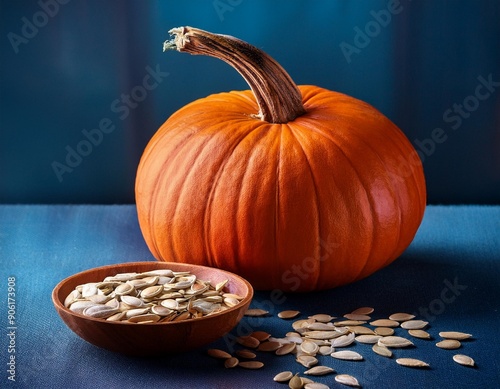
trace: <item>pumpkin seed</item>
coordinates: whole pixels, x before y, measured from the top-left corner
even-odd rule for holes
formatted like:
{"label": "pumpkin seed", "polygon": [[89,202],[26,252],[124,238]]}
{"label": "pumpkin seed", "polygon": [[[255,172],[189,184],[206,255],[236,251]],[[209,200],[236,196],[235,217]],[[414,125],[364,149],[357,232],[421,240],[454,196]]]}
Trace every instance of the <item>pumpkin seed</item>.
{"label": "pumpkin seed", "polygon": [[267,341],[260,344],[257,349],[259,351],[269,352],[273,352],[277,350],[282,347],[281,343],[273,341]]}
{"label": "pumpkin seed", "polygon": [[350,375],[346,374],[340,374],[335,376],[335,381],[344,385],[355,387],[359,387],[360,385],[357,379],[354,377]]}
{"label": "pumpkin seed", "polygon": [[335,331],[306,331],[301,335],[307,338],[317,339],[322,340],[329,339],[333,339],[341,336],[341,334],[340,334]]}
{"label": "pumpkin seed", "polygon": [[389,336],[393,335],[395,331],[394,330],[393,328],[385,327],[376,327],[374,330],[374,331],[376,335],[385,336]]}
{"label": "pumpkin seed", "polygon": [[315,382],[310,382],[312,383],[307,383],[304,385],[304,389],[330,389],[329,386],[326,385],[321,383]]}
{"label": "pumpkin seed", "polygon": [[402,337],[396,336],[386,336],[388,337],[383,337],[378,340],[378,344],[384,346],[391,348],[401,348],[415,345],[410,340]]}
{"label": "pumpkin seed", "polygon": [[224,363],[225,368],[233,368],[239,365],[239,360],[238,359],[234,357],[229,357],[231,358],[226,359]]}
{"label": "pumpkin seed", "polygon": [[318,363],[318,359],[310,355],[299,355],[296,359],[296,361],[302,365],[307,368],[309,368],[317,364]]}
{"label": "pumpkin seed", "polygon": [[290,319],[294,318],[300,314],[300,311],[294,310],[286,310],[278,313],[278,317],[282,319]]}
{"label": "pumpkin seed", "polygon": [[253,338],[255,338],[261,342],[262,342],[269,339],[271,335],[269,333],[262,331],[255,331],[250,334]]}
{"label": "pumpkin seed", "polygon": [[246,316],[253,317],[260,317],[265,316],[269,314],[269,311],[264,310],[260,309],[250,308],[252,309],[247,309],[244,315]]}
{"label": "pumpkin seed", "polygon": [[402,322],[411,320],[415,318],[415,315],[414,315],[407,313],[395,313],[389,316],[389,320],[393,320],[395,321]]}
{"label": "pumpkin seed", "polygon": [[324,345],[326,346],[320,346],[318,352],[321,355],[330,355],[331,353],[335,351],[335,349],[330,345],[331,346]]}
{"label": "pumpkin seed", "polygon": [[388,327],[392,328],[399,327],[400,323],[398,321],[387,319],[379,319],[368,323],[371,325],[377,327]]}
{"label": "pumpkin seed", "polygon": [[258,361],[244,361],[238,363],[238,366],[248,369],[259,369],[263,367],[264,365],[262,362]]}
{"label": "pumpkin seed", "polygon": [[375,344],[372,346],[372,350],[377,354],[388,358],[392,357],[392,352],[385,346],[377,344]]}
{"label": "pumpkin seed", "polygon": [[305,371],[304,374],[309,375],[319,376],[334,373],[335,371],[333,368],[325,366],[315,366]]}
{"label": "pumpkin seed", "polygon": [[347,327],[349,331],[353,332],[356,335],[375,335],[375,332],[369,328],[362,326],[357,325],[355,326],[349,326]]}
{"label": "pumpkin seed", "polygon": [[462,365],[471,367],[475,366],[475,361],[470,357],[466,355],[461,354],[457,354],[453,356],[453,360],[457,363]]}
{"label": "pumpkin seed", "polygon": [[374,312],[374,308],[370,307],[360,307],[351,312],[351,314],[356,314],[369,315]]}
{"label": "pumpkin seed", "polygon": [[274,375],[276,376],[272,379],[276,382],[287,382],[292,379],[293,375],[294,374],[290,371],[284,371]]}
{"label": "pumpkin seed", "polygon": [[367,315],[356,314],[352,314],[345,314],[343,317],[349,320],[358,321],[363,321],[365,322],[371,320],[371,317]]}
{"label": "pumpkin seed", "polygon": [[443,349],[457,349],[461,347],[461,345],[460,341],[453,339],[446,339],[437,343],[436,342],[436,346]]}
{"label": "pumpkin seed", "polygon": [[296,374],[290,379],[289,384],[289,388],[292,389],[301,389],[303,386],[303,382],[301,378],[301,377],[298,376],[298,374]]}
{"label": "pumpkin seed", "polygon": [[403,366],[410,367],[416,367],[420,368],[425,367],[429,367],[429,364],[418,359],[410,358],[400,358],[396,359],[396,363]]}
{"label": "pumpkin seed", "polygon": [[451,331],[447,331],[445,332],[440,332],[439,335],[440,337],[448,339],[461,340],[465,340],[471,338],[472,336],[471,334],[463,333],[464,332]]}
{"label": "pumpkin seed", "polygon": [[140,315],[134,316],[128,319],[127,322],[134,323],[139,323],[143,324],[148,323],[153,323],[158,322],[161,318],[160,316],[153,314],[142,314]]}
{"label": "pumpkin seed", "polygon": [[376,344],[378,341],[382,336],[378,335],[359,335],[355,337],[355,340],[360,343],[371,344]]}
{"label": "pumpkin seed", "polygon": [[409,330],[408,332],[411,336],[422,339],[430,339],[431,337],[429,333],[423,330],[415,329],[413,330]]}
{"label": "pumpkin seed", "polygon": [[317,314],[307,317],[321,323],[327,323],[336,318],[327,314]]}
{"label": "pumpkin seed", "polygon": [[366,321],[358,320],[341,320],[343,321],[338,321],[333,323],[334,325],[339,327],[342,326],[359,326],[363,324],[366,324]]}
{"label": "pumpkin seed", "polygon": [[242,350],[237,350],[235,353],[237,356],[243,358],[248,359],[252,359],[256,358],[256,354],[253,352],[249,350],[244,349]]}
{"label": "pumpkin seed", "polygon": [[334,323],[328,323],[314,322],[316,323],[307,324],[306,327],[309,330],[331,331],[335,331],[336,329],[336,327],[332,324]]}
{"label": "pumpkin seed", "polygon": [[355,335],[354,333],[350,333],[346,335],[343,335],[337,338],[332,340],[332,347],[338,348],[339,347],[346,347],[352,344],[355,340]]}
{"label": "pumpkin seed", "polygon": [[343,350],[341,351],[337,351],[330,354],[333,358],[345,360],[355,361],[359,361],[363,360],[363,359],[362,355],[354,351],[348,350]]}
{"label": "pumpkin seed", "polygon": [[318,352],[319,348],[319,346],[315,343],[309,340],[305,340],[300,346],[301,350],[305,353],[307,354],[314,355]]}
{"label": "pumpkin seed", "polygon": [[401,327],[408,330],[422,329],[426,327],[428,324],[428,322],[427,321],[419,320],[411,320],[401,323]]}
{"label": "pumpkin seed", "polygon": [[278,349],[275,352],[276,355],[285,355],[290,353],[295,350],[296,346],[295,343],[289,343],[283,345]]}
{"label": "pumpkin seed", "polygon": [[245,347],[252,348],[257,348],[260,344],[259,340],[251,336],[241,336],[237,338],[236,339],[237,343],[238,343]]}
{"label": "pumpkin seed", "polygon": [[228,359],[232,357],[230,354],[225,351],[218,349],[212,348],[207,350],[207,354],[212,357],[214,358],[221,359]]}

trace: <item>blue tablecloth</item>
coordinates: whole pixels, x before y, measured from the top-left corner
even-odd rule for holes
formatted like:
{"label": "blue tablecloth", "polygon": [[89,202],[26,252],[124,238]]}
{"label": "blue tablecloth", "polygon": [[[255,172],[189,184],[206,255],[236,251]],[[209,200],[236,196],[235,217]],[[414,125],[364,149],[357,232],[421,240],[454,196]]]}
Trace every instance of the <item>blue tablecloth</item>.
{"label": "blue tablecloth", "polygon": [[[0,209],[0,366],[0,387],[49,388],[281,388],[286,386],[272,381],[276,373],[286,370],[302,374],[306,369],[297,363],[292,355],[279,357],[258,351],[258,359],[266,364],[261,370],[225,369],[220,362],[207,356],[206,349],[212,346],[229,350],[233,345],[227,337],[198,350],[176,356],[157,358],[134,358],[112,353],[95,347],[80,339],[64,325],[51,304],[51,291],[60,280],[79,271],[106,264],[153,259],[141,236],[134,206],[58,206],[2,205]],[[416,348],[396,350],[392,359],[386,359],[373,353],[368,345],[357,344],[351,348],[363,354],[365,361],[351,362],[335,360],[329,356],[320,358],[320,363],[333,367],[337,372],[355,375],[364,388],[500,388],[500,292],[500,207],[484,206],[428,206],[422,225],[413,243],[396,262],[368,278],[347,286],[327,291],[305,294],[287,294],[278,300],[272,298],[269,292],[257,292],[252,304],[270,311],[271,316],[264,318],[245,318],[232,334],[244,334],[256,329],[267,331],[279,338],[291,329],[291,323],[275,316],[280,310],[299,309],[302,317],[317,313],[341,315],[361,306],[374,306],[373,318],[384,317],[394,312],[411,312],[430,323],[429,331],[434,338],[430,341],[415,339]],[[439,331],[454,330],[472,333],[474,339],[464,342],[460,350],[443,350],[436,347]],[[430,363],[430,369],[406,368],[395,364],[395,357],[417,357]],[[15,289],[15,330],[9,329],[7,303],[9,278]],[[477,368],[463,367],[452,361],[452,355],[458,352],[475,358]],[[12,347],[15,351],[15,382],[10,381],[8,371]],[[334,381],[334,374],[314,379],[335,388],[342,386]]]}

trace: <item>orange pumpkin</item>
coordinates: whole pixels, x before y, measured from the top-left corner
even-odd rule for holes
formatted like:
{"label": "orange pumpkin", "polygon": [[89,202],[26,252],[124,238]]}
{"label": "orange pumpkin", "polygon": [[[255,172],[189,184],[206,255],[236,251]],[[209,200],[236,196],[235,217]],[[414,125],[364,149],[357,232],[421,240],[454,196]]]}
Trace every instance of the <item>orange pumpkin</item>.
{"label": "orange pumpkin", "polygon": [[395,260],[410,244],[422,220],[426,203],[425,183],[421,161],[408,139],[391,121],[369,104],[343,94],[312,86],[296,86],[282,67],[261,50],[233,37],[215,34],[189,27],[170,30],[175,38],[165,43],[165,48],[217,57],[235,67],[248,82],[252,90],[216,94],[190,103],[173,114],[162,126],[148,144],[139,164],[136,181],[136,201],[140,227],[148,247],[158,260],[186,262],[216,267],[237,273],[248,279],[256,289],[280,289],[284,291],[307,291],[331,288],[364,278]]}

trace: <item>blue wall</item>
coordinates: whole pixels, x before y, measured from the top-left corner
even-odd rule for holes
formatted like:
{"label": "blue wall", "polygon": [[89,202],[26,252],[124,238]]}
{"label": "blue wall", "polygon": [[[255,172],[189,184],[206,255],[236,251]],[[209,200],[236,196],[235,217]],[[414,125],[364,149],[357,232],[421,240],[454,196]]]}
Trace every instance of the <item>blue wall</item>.
{"label": "blue wall", "polygon": [[[312,1],[261,0],[136,1],[58,0],[22,1],[0,0],[0,203],[118,203],[133,202],[135,171],[141,154],[148,140],[171,113],[192,100],[222,91],[248,88],[240,76],[225,64],[215,59],[161,51],[169,28],[186,25],[237,36],[267,51],[285,67],[298,84],[314,84],[351,95],[371,103],[399,125],[423,156],[430,203],[500,203],[500,2],[492,0],[387,0],[375,1],[320,0]],[[93,136],[92,150],[84,149],[82,141]],[[79,144],[84,157],[68,156]],[[141,87],[148,73],[148,92]],[[132,92],[135,98],[127,102],[123,96]],[[72,167],[61,169],[67,157]],[[102,126],[101,137],[91,130]]]}

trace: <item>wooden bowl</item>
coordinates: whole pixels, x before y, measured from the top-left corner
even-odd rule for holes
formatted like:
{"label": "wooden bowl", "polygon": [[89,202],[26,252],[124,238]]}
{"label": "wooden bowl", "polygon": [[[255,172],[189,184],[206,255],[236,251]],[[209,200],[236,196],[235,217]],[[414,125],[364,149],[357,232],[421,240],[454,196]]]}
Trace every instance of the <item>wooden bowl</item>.
{"label": "wooden bowl", "polygon": [[[93,345],[112,351],[128,355],[141,356],[148,356],[184,352],[207,344],[218,339],[235,327],[242,318],[253,297],[253,289],[248,281],[232,273],[214,268],[181,263],[157,262],[136,262],[105,266],[84,271],[62,280],[54,289],[52,293],[52,300],[59,315],[68,327],[79,336]],[[139,324],[123,322],[112,322],[86,316],[71,311],[64,306],[64,301],[67,296],[76,286],[90,282],[100,282],[106,277],[119,273],[138,272],[144,272],[158,269],[170,269],[174,271],[188,271],[204,280],[210,280],[213,285],[224,280],[228,280],[225,291],[243,296],[243,300],[235,306],[221,312],[199,318],[174,322]]]}

